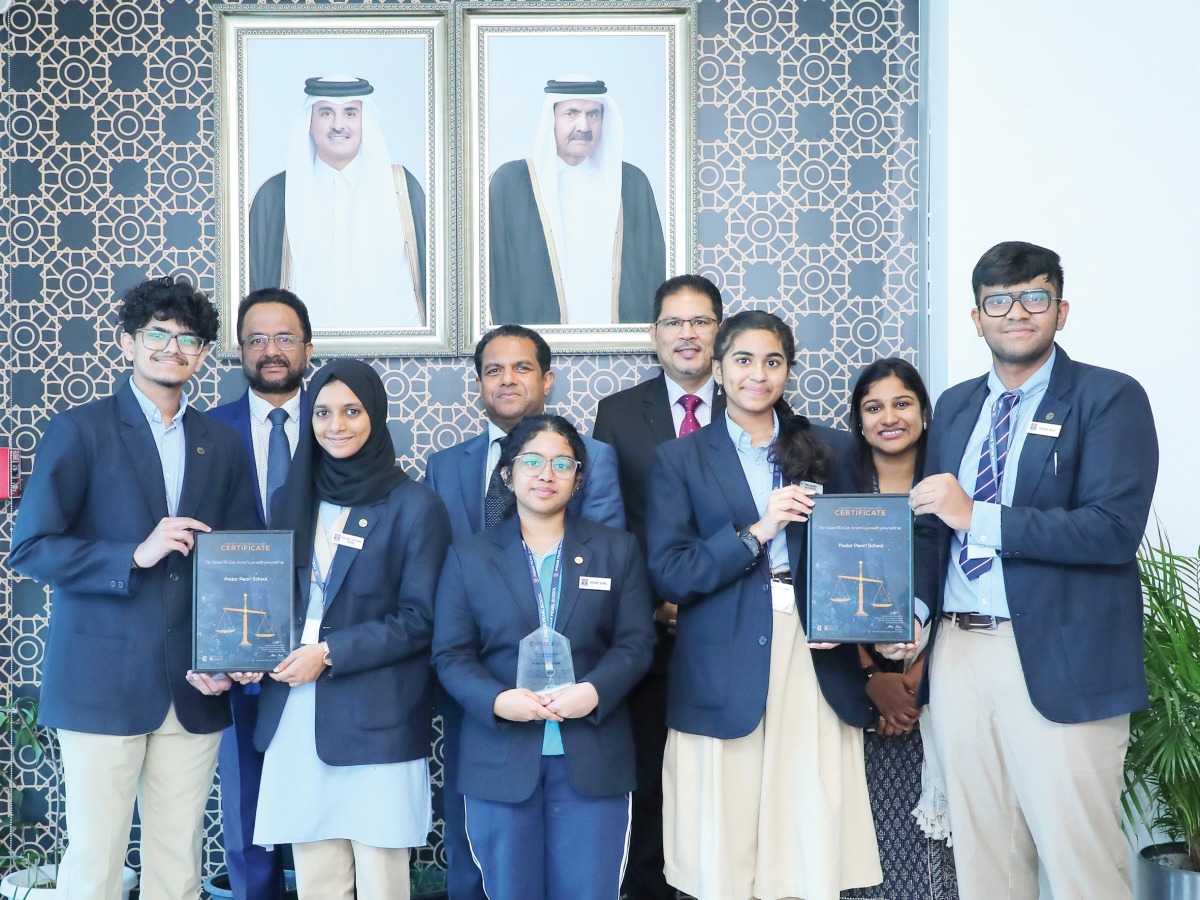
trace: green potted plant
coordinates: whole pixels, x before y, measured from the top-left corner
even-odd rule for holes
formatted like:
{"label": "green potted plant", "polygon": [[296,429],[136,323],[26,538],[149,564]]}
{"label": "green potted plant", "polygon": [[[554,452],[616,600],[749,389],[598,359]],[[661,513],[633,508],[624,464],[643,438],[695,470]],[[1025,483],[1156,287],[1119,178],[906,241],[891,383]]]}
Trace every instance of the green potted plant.
{"label": "green potted plant", "polygon": [[410,878],[411,900],[445,900],[448,895],[447,891],[446,872],[435,863],[413,858],[410,867]]}
{"label": "green potted plant", "polygon": [[1156,540],[1145,540],[1138,556],[1144,599],[1144,654],[1149,693],[1149,708],[1131,714],[1129,745],[1126,760],[1126,787],[1122,800],[1127,817],[1154,833],[1165,835],[1170,841],[1141,849],[1137,867],[1137,896],[1143,900],[1200,900],[1200,557],[1175,554],[1160,527]]}
{"label": "green potted plant", "polygon": [[[0,731],[4,736],[12,754],[0,773],[0,800],[6,794],[9,813],[3,822],[11,834],[19,834],[37,824],[24,819],[21,814],[23,790],[10,774],[17,768],[10,764],[19,754],[29,754],[34,765],[48,759],[56,778],[60,773],[56,742],[51,731],[37,726],[38,704],[33,697],[16,697],[0,707]],[[6,873],[0,879],[0,897],[22,900],[52,900],[58,896],[55,879],[58,866],[47,861],[47,854],[39,849],[27,849],[18,853],[0,858],[0,872]],[[50,816],[55,852],[61,847],[61,812]],[[128,900],[131,890],[136,884],[136,874],[126,867],[123,873],[124,900]]]}

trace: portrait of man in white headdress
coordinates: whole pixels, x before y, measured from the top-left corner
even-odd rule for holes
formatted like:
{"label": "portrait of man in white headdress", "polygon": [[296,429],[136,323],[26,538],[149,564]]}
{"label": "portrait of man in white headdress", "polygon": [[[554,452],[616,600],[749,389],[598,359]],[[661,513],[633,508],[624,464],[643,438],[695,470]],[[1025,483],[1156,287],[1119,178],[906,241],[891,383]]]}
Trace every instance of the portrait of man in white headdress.
{"label": "portrait of man in white headdress", "polygon": [[655,196],[644,171],[621,158],[626,136],[620,110],[604,81],[576,74],[548,81],[531,157],[502,163],[492,175],[489,188],[488,239],[489,300],[492,323],[583,325],[650,322],[654,292],[666,277],[666,243]]}
{"label": "portrait of man in white headdress", "polygon": [[342,75],[306,78],[303,101],[286,136],[286,168],[263,183],[256,193],[249,212],[249,290],[279,286],[297,293],[308,306],[315,330],[420,328],[426,324],[426,196],[418,180],[402,165],[393,165],[380,126],[373,86],[365,79]]}

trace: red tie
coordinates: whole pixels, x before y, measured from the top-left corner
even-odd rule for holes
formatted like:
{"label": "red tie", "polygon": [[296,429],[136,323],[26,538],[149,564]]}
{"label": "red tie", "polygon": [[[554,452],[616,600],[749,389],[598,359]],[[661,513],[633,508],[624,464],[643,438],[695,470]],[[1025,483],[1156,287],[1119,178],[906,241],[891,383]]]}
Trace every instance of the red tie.
{"label": "red tie", "polygon": [[679,428],[678,436],[682,437],[699,430],[701,426],[695,414],[696,409],[703,401],[698,395],[684,394],[676,402],[684,408],[685,414]]}

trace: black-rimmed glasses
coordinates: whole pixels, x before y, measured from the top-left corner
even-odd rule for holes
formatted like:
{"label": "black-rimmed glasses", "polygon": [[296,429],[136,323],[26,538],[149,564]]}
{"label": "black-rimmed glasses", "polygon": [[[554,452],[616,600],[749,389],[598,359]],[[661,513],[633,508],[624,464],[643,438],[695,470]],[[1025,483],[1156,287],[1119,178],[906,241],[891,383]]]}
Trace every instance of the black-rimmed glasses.
{"label": "black-rimmed glasses", "polygon": [[1025,311],[1031,315],[1046,312],[1050,307],[1051,303],[1060,299],[1052,296],[1049,291],[1042,289],[1036,289],[1018,292],[995,293],[984,296],[979,305],[986,316],[993,317],[1004,317],[1009,313],[1014,303],[1019,302]]}
{"label": "black-rimmed glasses", "polygon": [[187,356],[198,356],[206,346],[208,342],[197,335],[190,333],[174,333],[158,328],[144,328],[137,332],[141,337],[142,344],[149,351],[160,351],[166,349],[174,338],[180,352]]}

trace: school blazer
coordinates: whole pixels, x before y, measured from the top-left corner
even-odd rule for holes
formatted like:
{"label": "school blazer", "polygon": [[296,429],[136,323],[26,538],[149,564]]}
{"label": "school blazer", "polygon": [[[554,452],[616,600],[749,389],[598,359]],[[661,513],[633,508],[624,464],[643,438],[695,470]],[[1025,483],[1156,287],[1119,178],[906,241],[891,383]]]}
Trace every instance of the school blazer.
{"label": "school blazer", "polygon": [[[465,709],[460,746],[458,791],[470,797],[516,803],[531,796],[539,778],[544,727],[540,722],[520,723],[499,719],[492,713],[495,696],[515,685],[520,640],[539,627],[539,616],[517,518],[456,544],[449,551],[438,589],[433,661],[443,686]],[[635,539],[625,532],[581,518],[566,518],[557,630],[570,640],[576,681],[594,684],[600,704],[588,717],[561,722],[565,759],[573,786],[586,796],[620,796],[636,786],[633,739],[625,697],[649,667],[654,639],[644,561]],[[581,576],[611,579],[609,590],[580,589]]]}
{"label": "school blazer", "polygon": [[[772,632],[769,562],[765,556],[754,560],[736,534],[760,518],[723,416],[698,431],[659,446],[649,487],[647,525],[651,578],[658,593],[679,605],[675,648],[668,679],[667,725],[674,730],[722,739],[741,738],[755,729],[765,712]],[[846,645],[811,652],[822,694],[843,721],[855,726],[866,726],[873,716],[856,647]],[[796,614],[805,619],[806,524],[793,522],[786,527],[790,567],[797,590]],[[845,458],[846,434],[813,424],[813,432],[830,447],[833,471],[824,485],[826,492],[844,492],[848,486],[837,461]]]}
{"label": "school blazer", "polygon": [[[16,519],[8,562],[12,569],[54,588],[53,603],[43,664],[40,715],[42,725],[94,734],[129,735],[150,733],[161,725],[171,705],[189,733],[212,733],[230,725],[228,697],[203,695],[186,681],[192,650],[192,557],[173,552],[149,569],[133,570],[132,553],[168,513],[161,461],[148,423],[127,381],[111,396],[60,413],[51,420],[39,444],[36,463]],[[190,406],[183,419],[186,448],[185,474],[177,515],[197,519],[215,530],[257,528],[249,473],[238,436],[231,429]]]}
{"label": "school blazer", "polygon": [[[1142,598],[1136,554],[1146,527],[1157,476],[1158,444],[1150,403],[1141,385],[1125,374],[1072,361],[1059,346],[1047,389],[1033,420],[1059,429],[1058,434],[1028,434],[1016,467],[1013,505],[1001,509],[1001,559],[1015,638],[1028,692],[1035,708],[1049,720],[1062,723],[1093,721],[1145,708],[1148,699],[1143,660]],[[988,392],[985,376],[952,387],[940,397],[929,433],[925,474],[951,473],[956,479],[965,448]],[[917,517],[916,593],[936,611],[941,609],[953,531],[934,515]],[[933,616],[930,654],[941,623]],[[922,695],[928,696],[928,665]]]}
{"label": "school blazer", "polygon": [[[450,540],[450,526],[443,503],[431,490],[413,481],[404,481],[378,502],[350,508],[344,532],[364,540],[360,550],[341,544],[335,549],[319,639],[328,642],[332,664],[316,681],[316,748],[319,759],[332,766],[394,763],[428,756],[430,742],[432,673],[429,664],[434,595],[439,572]],[[264,676],[254,743],[264,753],[276,730],[291,688]],[[296,560],[295,629],[300,636],[309,597],[311,560]]]}

